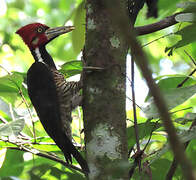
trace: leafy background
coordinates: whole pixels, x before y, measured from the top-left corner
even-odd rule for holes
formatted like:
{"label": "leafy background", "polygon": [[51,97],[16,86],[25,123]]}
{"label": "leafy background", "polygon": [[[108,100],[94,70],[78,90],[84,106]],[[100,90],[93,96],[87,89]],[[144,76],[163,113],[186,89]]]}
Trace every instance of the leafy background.
{"label": "leafy background", "polygon": [[[62,154],[45,132],[42,127],[30,103],[27,93],[26,84],[26,73],[28,69],[33,62],[33,59],[29,51],[15,31],[22,26],[34,22],[40,22],[52,27],[75,24],[76,30],[53,41],[46,47],[67,78],[68,77],[78,74],[81,70],[81,51],[84,45],[85,33],[85,2],[81,0],[6,0],[0,0],[0,109],[0,138],[0,175],[1,179],[14,179],[14,177],[21,179],[83,179],[84,177],[79,172],[66,168],[61,164],[51,160],[37,156],[32,154],[35,150],[43,153],[49,152],[54,153],[63,159]],[[155,78],[165,96],[172,113],[172,118],[183,142],[191,141],[187,150],[187,154],[191,161],[194,167],[196,167],[196,153],[195,129],[188,131],[192,121],[196,119],[195,97],[196,89],[196,80],[194,75],[189,78],[182,88],[176,88],[178,84],[184,80],[196,67],[187,55],[184,50],[194,59],[196,56],[195,31],[195,26],[194,22],[183,22],[167,29],[144,36],[138,37],[148,57]],[[137,112],[139,127],[141,147],[144,147],[152,131],[152,138],[145,151],[146,156],[145,160],[150,162],[153,179],[165,179],[161,174],[166,174],[172,160],[173,156],[167,145],[167,136],[162,126],[150,95],[145,92],[146,96],[145,101],[148,105],[139,104],[143,109],[137,108]],[[186,5],[180,6],[183,8],[177,8],[178,3],[188,1],[172,0],[159,0],[159,16],[156,20],[151,18],[145,19],[146,7],[139,13],[136,24],[138,26],[153,23],[166,17],[182,10]],[[82,111],[78,108],[73,113],[73,131],[75,141],[81,146],[83,146],[83,134],[79,134],[82,127]],[[133,113],[131,108],[127,109],[128,126],[127,131],[129,148],[134,147],[135,144],[133,122]],[[180,179],[182,176],[180,168],[176,172],[174,179]],[[15,147],[25,147],[29,152],[14,150]],[[36,139],[36,143],[34,143],[32,120],[34,121]],[[137,179],[138,175],[136,170],[134,178]],[[194,8],[188,11],[194,12]],[[138,78],[143,79],[140,75]],[[134,161],[130,158],[131,163]],[[138,94],[142,94],[141,90]],[[73,165],[77,165],[75,161]]]}

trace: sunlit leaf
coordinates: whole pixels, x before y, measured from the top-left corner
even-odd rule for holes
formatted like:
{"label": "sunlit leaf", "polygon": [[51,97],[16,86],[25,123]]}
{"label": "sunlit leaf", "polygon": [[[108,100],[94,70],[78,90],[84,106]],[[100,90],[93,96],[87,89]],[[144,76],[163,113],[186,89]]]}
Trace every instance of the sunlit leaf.
{"label": "sunlit leaf", "polygon": [[175,20],[178,22],[193,22],[195,19],[195,14],[191,13],[182,13],[184,14],[180,14],[176,15]]}
{"label": "sunlit leaf", "polygon": [[13,73],[13,74],[5,76],[0,78],[0,84],[1,88],[0,89],[0,93],[3,92],[18,92],[18,87],[21,87],[21,85],[23,81],[23,76],[20,74],[16,72]]}
{"label": "sunlit leaf", "polygon": [[4,117],[6,119],[7,119],[11,120],[12,116],[12,115],[16,118],[20,118],[20,117],[16,112],[14,109],[10,109],[13,108],[3,100],[0,98],[0,115]]}
{"label": "sunlit leaf", "polygon": [[158,7],[159,11],[163,13],[168,14],[175,10],[176,10],[176,3],[177,3],[180,1],[178,0],[167,1],[163,0],[159,0],[158,3]]}
{"label": "sunlit leaf", "polygon": [[[196,138],[196,129],[195,127],[191,129],[186,131],[179,131],[178,136],[181,142],[184,143],[192,140]],[[151,163],[152,163],[157,160],[165,153],[169,150],[169,145],[170,144],[166,143],[163,148],[162,148],[154,154],[149,158],[146,159],[151,159]]]}
{"label": "sunlit leaf", "polygon": [[193,113],[189,112],[183,117],[182,117],[175,119],[175,122],[180,124],[184,124],[183,125],[189,122],[191,122],[195,120],[196,118],[196,113]]}
{"label": "sunlit leaf", "polygon": [[33,179],[40,180],[43,179],[49,179],[53,178],[58,179],[71,179],[75,180],[75,179],[79,180],[83,180],[84,179],[82,175],[81,174],[74,171],[74,173],[72,173],[69,171],[66,172],[50,165],[45,163],[42,164],[38,166],[34,166],[29,172],[29,174],[32,180]]}
{"label": "sunlit leaf", "polygon": [[85,1],[83,1],[78,7],[76,10],[75,16],[74,19],[74,23],[75,29],[72,33],[72,39],[74,51],[79,54],[79,52],[83,49],[85,36]]}
{"label": "sunlit leaf", "polygon": [[19,133],[23,130],[24,126],[24,119],[19,119],[14,121],[13,121],[6,124],[1,125],[0,128],[0,136],[12,136],[10,135],[18,136]]}
{"label": "sunlit leaf", "polygon": [[6,150],[8,149],[4,148],[1,148],[0,151],[0,168],[1,168],[5,159],[6,155]]}
{"label": "sunlit leaf", "polygon": [[[196,84],[196,78],[184,75],[178,74],[175,74],[171,75],[165,75],[157,77],[155,80],[159,82],[157,84],[162,92],[167,91],[169,90],[167,89],[176,89],[180,83],[181,84],[187,77],[188,79],[183,83],[183,87],[190,86]],[[145,100],[146,102],[151,96],[149,92]]]}
{"label": "sunlit leaf", "polygon": [[72,61],[68,62],[62,65],[60,71],[60,72],[64,74],[66,78],[72,76],[77,75],[75,74],[80,74],[82,70],[82,62],[80,61]]}
{"label": "sunlit leaf", "polygon": [[2,140],[0,140],[0,148],[14,147],[15,147],[17,146],[12,143],[6,142]]}
{"label": "sunlit leaf", "polygon": [[16,176],[18,177],[22,172],[24,168],[23,161],[24,163],[23,154],[25,152],[13,150],[7,150],[6,156],[6,160],[5,158],[3,165],[0,169],[0,177]]}
{"label": "sunlit leaf", "polygon": [[[180,88],[172,89],[168,89],[167,91],[163,91],[162,93],[167,104],[168,110],[170,110],[186,101],[187,100],[191,97],[196,93],[196,85],[191,85],[193,86],[189,86]],[[158,110],[153,101],[153,100],[152,96],[147,102],[147,105],[144,105],[142,109],[146,116],[146,117],[151,118],[158,118],[159,116]]]}
{"label": "sunlit leaf", "polygon": [[179,35],[180,35],[182,39],[183,40],[178,41],[177,43],[170,47],[166,47],[165,50],[166,53],[167,51],[169,56],[173,54],[173,50],[187,45],[192,43],[196,41],[196,33],[195,28],[196,30],[196,24],[192,24],[192,25],[187,26],[174,34]]}
{"label": "sunlit leaf", "polygon": [[17,99],[19,96],[19,91],[22,86],[22,83],[24,79],[24,74],[16,72],[12,72],[14,73],[10,75],[7,75],[3,77],[0,78],[0,97],[4,98],[4,99],[13,104]]}
{"label": "sunlit leaf", "polygon": [[[36,137],[36,144],[31,145],[34,147],[32,148],[34,148],[41,151],[50,152],[60,151],[59,147],[55,144],[53,140],[48,136],[44,137]],[[33,139],[31,141],[33,144],[35,140]]]}
{"label": "sunlit leaf", "polygon": [[50,152],[60,151],[60,149],[58,148],[59,147],[54,144],[49,145],[48,143],[48,146],[46,142],[45,144],[37,144],[33,145],[33,147],[41,151]]}

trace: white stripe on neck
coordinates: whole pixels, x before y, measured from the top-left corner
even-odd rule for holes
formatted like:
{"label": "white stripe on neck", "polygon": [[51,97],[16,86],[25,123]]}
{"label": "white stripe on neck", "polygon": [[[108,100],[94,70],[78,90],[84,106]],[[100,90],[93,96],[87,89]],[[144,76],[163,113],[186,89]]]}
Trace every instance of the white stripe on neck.
{"label": "white stripe on neck", "polygon": [[45,64],[45,63],[42,57],[41,58],[41,54],[39,48],[35,48],[35,52],[34,50],[36,56],[38,60],[38,62],[41,62]]}

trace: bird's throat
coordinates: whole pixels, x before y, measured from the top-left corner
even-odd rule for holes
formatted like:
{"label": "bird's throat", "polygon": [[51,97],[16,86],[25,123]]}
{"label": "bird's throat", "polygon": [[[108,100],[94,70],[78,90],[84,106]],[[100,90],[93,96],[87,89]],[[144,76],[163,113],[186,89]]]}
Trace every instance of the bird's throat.
{"label": "bird's throat", "polygon": [[52,58],[48,52],[47,51],[45,47],[46,46],[41,46],[43,47],[38,47],[31,51],[32,54],[36,62],[40,62],[45,64],[49,66],[50,67],[52,67],[56,69],[56,67]]}

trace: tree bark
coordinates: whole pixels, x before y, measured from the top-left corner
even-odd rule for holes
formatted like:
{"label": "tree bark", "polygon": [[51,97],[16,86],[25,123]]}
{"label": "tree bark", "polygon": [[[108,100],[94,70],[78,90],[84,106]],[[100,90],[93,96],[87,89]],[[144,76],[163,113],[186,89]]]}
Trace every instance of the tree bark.
{"label": "tree bark", "polygon": [[[115,30],[111,24],[111,20],[109,12],[105,7],[102,1],[94,0],[96,1],[87,0],[86,5],[86,32],[85,47],[83,53],[83,55],[85,66],[101,67],[104,70],[88,72],[84,72],[84,87],[83,91],[84,99],[83,105],[86,152],[87,161],[90,169],[89,178],[94,180],[99,179],[128,179],[128,150],[127,145],[126,124],[125,91],[126,93],[125,85],[126,57],[128,49],[127,45],[116,29]],[[122,3],[126,3],[123,0]]]}

